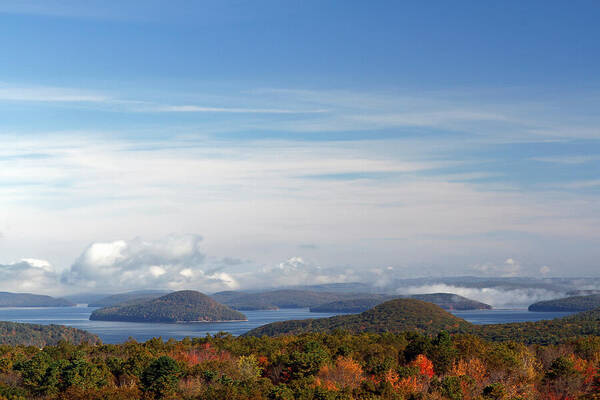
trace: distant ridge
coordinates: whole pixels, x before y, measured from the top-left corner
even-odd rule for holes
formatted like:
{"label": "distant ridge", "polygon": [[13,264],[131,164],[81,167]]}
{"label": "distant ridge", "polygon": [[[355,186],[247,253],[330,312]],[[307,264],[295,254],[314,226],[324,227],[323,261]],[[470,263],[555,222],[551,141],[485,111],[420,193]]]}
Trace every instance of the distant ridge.
{"label": "distant ridge", "polygon": [[600,294],[591,294],[593,295],[579,296],[574,296],[558,299],[537,302],[528,307],[529,311],[544,312],[572,312],[589,311],[600,307]]}
{"label": "distant ridge", "polygon": [[305,308],[331,302],[359,297],[376,298],[382,301],[389,297],[385,295],[335,292],[328,292],[294,289],[282,289],[278,290],[270,290],[250,293],[246,292],[235,292],[231,291],[214,293],[211,297],[217,301],[221,302],[235,309],[240,310],[279,309],[280,308]]}
{"label": "distant ridge", "polygon": [[135,291],[111,295],[97,300],[87,305],[90,307],[106,307],[118,305],[130,305],[136,303],[154,299],[165,295],[171,292],[167,291],[157,290],[149,290],[147,291]]}
{"label": "distant ridge", "polygon": [[431,293],[429,294],[417,294],[407,296],[411,298],[433,303],[446,310],[474,310],[493,309],[490,305],[452,293]]}
{"label": "distant ridge", "polygon": [[49,296],[26,293],[22,293],[0,292],[0,307],[66,307],[75,306],[75,304],[68,300],[61,298],[56,298]]}
{"label": "distant ridge", "polygon": [[246,320],[245,315],[215,301],[208,296],[196,291],[185,290],[171,293],[158,298],[130,305],[119,306],[102,308],[94,311],[90,316],[90,320],[143,322],[162,322],[166,323],[224,321]]}
{"label": "distant ridge", "polygon": [[428,302],[435,304],[446,310],[473,310],[492,309],[490,305],[463,297],[452,293],[433,293],[431,294],[419,294],[404,296],[391,296],[384,298],[359,298],[346,300],[342,300],[310,307],[310,312],[334,312],[353,313],[362,312],[393,298],[411,298]]}

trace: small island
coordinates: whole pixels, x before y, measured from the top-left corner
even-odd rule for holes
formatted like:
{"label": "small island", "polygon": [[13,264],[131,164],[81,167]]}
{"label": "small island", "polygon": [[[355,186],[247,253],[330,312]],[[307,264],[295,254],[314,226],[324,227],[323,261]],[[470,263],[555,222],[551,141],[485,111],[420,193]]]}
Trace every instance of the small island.
{"label": "small island", "polygon": [[213,300],[208,296],[199,292],[190,290],[184,290],[171,293],[158,298],[134,304],[117,305],[96,310],[90,315],[90,320],[167,323],[200,322],[211,322],[242,321],[247,320],[245,315]]}

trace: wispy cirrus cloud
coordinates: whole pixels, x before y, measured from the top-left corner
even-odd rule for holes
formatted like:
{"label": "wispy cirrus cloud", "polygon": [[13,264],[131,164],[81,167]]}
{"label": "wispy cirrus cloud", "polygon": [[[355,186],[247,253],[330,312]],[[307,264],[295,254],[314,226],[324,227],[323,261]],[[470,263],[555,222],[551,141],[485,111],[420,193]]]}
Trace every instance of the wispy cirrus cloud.
{"label": "wispy cirrus cloud", "polygon": [[583,164],[591,162],[600,160],[600,155],[563,155],[561,156],[534,157],[530,160],[548,163],[565,164],[570,165]]}
{"label": "wispy cirrus cloud", "polygon": [[0,83],[0,101],[29,102],[47,102],[74,103],[78,102],[89,103],[103,103],[112,102],[117,100],[108,95],[95,92],[78,89],[58,87],[30,86],[13,86]]}
{"label": "wispy cirrus cloud", "polygon": [[323,109],[319,110],[299,110],[289,109],[267,108],[251,108],[229,107],[209,107],[193,105],[179,105],[177,106],[158,106],[149,108],[149,110],[159,112],[171,112],[200,113],[229,113],[252,114],[306,114],[323,113],[328,111]]}

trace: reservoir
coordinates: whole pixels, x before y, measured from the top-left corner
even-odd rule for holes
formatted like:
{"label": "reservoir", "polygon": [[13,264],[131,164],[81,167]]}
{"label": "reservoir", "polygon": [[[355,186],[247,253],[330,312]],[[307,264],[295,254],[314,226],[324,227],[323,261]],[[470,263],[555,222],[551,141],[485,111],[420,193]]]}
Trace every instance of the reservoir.
{"label": "reservoir", "polygon": [[[130,337],[138,341],[145,341],[155,337],[161,337],[165,340],[172,338],[180,340],[186,337],[199,337],[209,334],[213,335],[222,332],[227,332],[237,336],[259,326],[273,322],[287,320],[328,317],[337,314],[329,313],[310,313],[308,308],[269,310],[243,311],[249,321],[205,323],[190,323],[178,324],[117,322],[107,321],[90,321],[89,316],[95,308],[84,306],[73,307],[39,308],[0,308],[0,321],[7,321],[40,324],[52,324],[65,325],[88,331],[99,336],[104,343],[119,343],[127,341]],[[454,311],[453,314],[475,324],[486,324],[516,322],[533,321],[562,317],[571,314],[563,312],[529,312],[525,309],[494,309],[490,310]]]}

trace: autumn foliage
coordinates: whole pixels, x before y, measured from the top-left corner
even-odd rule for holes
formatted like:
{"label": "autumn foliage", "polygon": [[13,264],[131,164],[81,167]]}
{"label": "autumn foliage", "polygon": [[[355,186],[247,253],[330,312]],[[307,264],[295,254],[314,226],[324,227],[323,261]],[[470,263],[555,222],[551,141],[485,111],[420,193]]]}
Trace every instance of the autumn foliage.
{"label": "autumn foliage", "polygon": [[362,368],[360,364],[351,358],[347,357],[339,357],[333,365],[324,364],[317,375],[315,382],[317,386],[323,386],[329,390],[338,390],[346,388],[351,389],[356,389],[364,379],[364,376]]}
{"label": "autumn foliage", "polygon": [[338,332],[334,334],[313,334],[275,338],[235,337],[225,334],[181,341],[153,339],[143,343],[132,341],[119,345],[69,344],[64,342],[43,348],[20,346],[0,346],[0,400],[89,400],[170,399],[193,400],[215,399],[238,400],[350,400],[355,399],[384,400],[418,399],[505,400],[511,399],[538,400],[596,399],[600,390],[600,340],[596,337],[573,339],[558,345],[526,345],[512,342],[500,343],[488,342],[470,335],[452,336],[444,334],[431,337],[413,334],[352,334]]}

